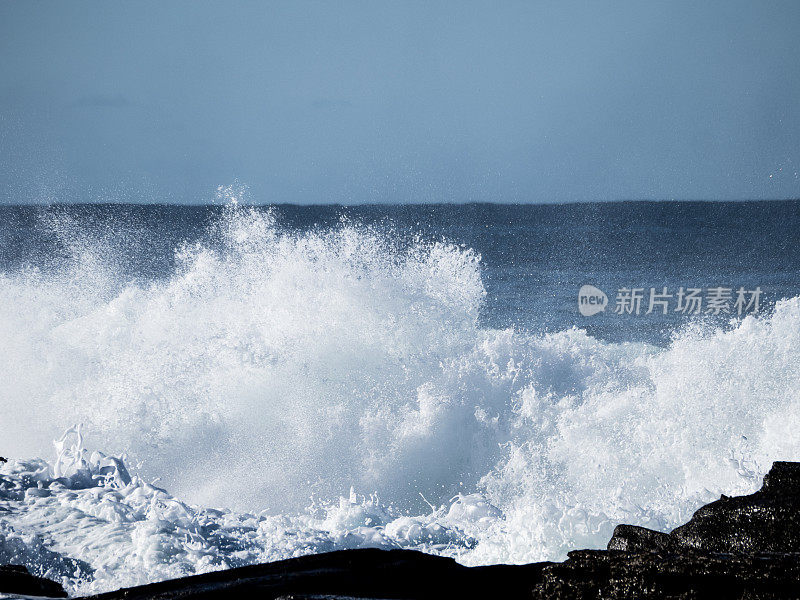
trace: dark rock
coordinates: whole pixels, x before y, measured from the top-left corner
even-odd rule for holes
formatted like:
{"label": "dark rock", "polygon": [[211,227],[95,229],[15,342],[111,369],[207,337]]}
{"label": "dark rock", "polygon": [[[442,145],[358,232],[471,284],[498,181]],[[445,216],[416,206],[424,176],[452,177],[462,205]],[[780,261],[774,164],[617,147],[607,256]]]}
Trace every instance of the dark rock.
{"label": "dark rock", "polygon": [[542,581],[532,587],[531,599],[596,599],[613,600],[622,599],[652,600],[668,598],[672,600],[777,599],[800,598],[800,555],[738,555],[709,553],[693,550],[681,552],[649,552],[593,551],[586,550],[571,552],[567,561],[545,567],[542,571]]}
{"label": "dark rock", "polygon": [[760,490],[748,496],[732,497],[722,496],[719,500],[704,506],[694,513],[690,521],[667,534],[631,525],[620,525],[616,528],[607,549],[633,552],[670,550],[677,551],[683,548],[729,553],[789,553],[800,552],[800,463],[776,462],[764,479],[764,484]]}
{"label": "dark rock", "polygon": [[761,491],[774,493],[792,495],[796,495],[800,494],[800,463],[794,462],[775,461],[769,472],[765,475]]}
{"label": "dark rock", "polygon": [[182,600],[202,600],[257,597],[261,600],[271,600],[279,598],[330,598],[345,597],[390,599],[492,598],[517,599],[530,598],[531,585],[539,580],[539,572],[547,563],[519,566],[501,566],[469,568],[460,565],[452,559],[406,550],[355,549],[301,557],[267,564],[244,567],[129,588],[92,597],[96,600]]}
{"label": "dark rock", "polygon": [[737,497],[726,497],[702,507],[695,513],[690,521],[674,530],[670,535],[683,546],[717,552],[762,553],[781,553],[800,552],[800,463],[776,462],[764,479],[763,487],[752,495]]}
{"label": "dark rock", "polygon": [[61,585],[50,580],[31,575],[24,566],[14,565],[5,565],[0,567],[0,593],[7,594],[17,594],[29,596],[44,596],[54,598],[64,598],[68,596]]}
{"label": "dark rock", "polygon": [[665,550],[672,550],[681,545],[673,538],[669,534],[655,531],[642,527],[623,524],[616,527],[612,537],[608,544],[607,549],[634,552]]}
{"label": "dark rock", "polygon": [[639,552],[588,550],[571,552],[567,561],[516,566],[463,567],[448,559],[402,550],[369,550],[343,551],[224,571],[132,588],[96,596],[93,600],[203,600],[241,598],[312,600],[354,598],[425,600],[455,599],[460,600],[492,600],[537,599],[542,600],[635,599],[644,600],[668,598],[675,600],[770,599],[800,599],[800,554],[766,555],[720,554],[687,549],[682,552],[655,551]]}
{"label": "dark rock", "polygon": [[517,566],[502,565],[467,568],[450,559],[404,550],[361,549],[335,552],[205,574],[120,590],[93,597],[97,600],[206,600],[253,597],[262,600],[370,598],[438,599],[497,599],[602,600],[630,599],[715,600],[720,599],[771,600],[800,598],[800,463],[775,463],[760,491],[745,497],[724,498],[699,509],[688,523],[667,534],[629,525],[619,525],[605,550],[572,551],[564,563],[540,563]]}

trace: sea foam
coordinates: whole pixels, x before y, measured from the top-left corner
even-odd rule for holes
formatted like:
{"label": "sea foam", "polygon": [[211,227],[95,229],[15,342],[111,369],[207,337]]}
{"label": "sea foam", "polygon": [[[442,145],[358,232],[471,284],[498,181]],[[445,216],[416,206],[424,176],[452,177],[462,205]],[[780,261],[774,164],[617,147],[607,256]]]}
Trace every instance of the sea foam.
{"label": "sea foam", "polygon": [[15,456],[0,472],[0,552],[65,581],[71,590],[96,591],[180,575],[351,546],[411,547],[454,556],[466,564],[559,559],[572,547],[604,547],[616,523],[627,522],[665,530],[685,521],[694,509],[719,495],[752,492],[773,460],[800,460],[800,297],[781,301],[769,315],[749,316],[720,330],[696,325],[677,332],[666,349],[638,343],[611,344],[573,328],[551,334],[480,326],[485,295],[477,253],[447,242],[400,243],[389,233],[352,223],[304,232],[281,227],[270,212],[231,207],[209,230],[207,242],[176,249],[174,270],[165,277],[131,280],[122,274],[124,258],[113,238],[97,238],[62,220],[45,224],[62,234],[67,251],[62,261],[0,274],[0,454]]}

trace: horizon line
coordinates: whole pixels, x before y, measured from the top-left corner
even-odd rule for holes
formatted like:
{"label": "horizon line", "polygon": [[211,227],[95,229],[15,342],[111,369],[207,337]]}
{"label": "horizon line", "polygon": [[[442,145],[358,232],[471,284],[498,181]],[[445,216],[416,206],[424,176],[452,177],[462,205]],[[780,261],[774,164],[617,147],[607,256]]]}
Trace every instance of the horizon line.
{"label": "horizon line", "polygon": [[187,207],[217,207],[222,208],[234,206],[245,207],[334,207],[345,208],[368,207],[392,207],[459,206],[494,206],[533,207],[602,204],[739,204],[800,202],[800,197],[792,198],[745,199],[626,199],[600,200],[584,200],[541,202],[473,201],[460,202],[454,201],[427,202],[361,202],[350,204],[338,202],[312,203],[282,202],[248,202],[224,203],[211,201],[199,202],[178,202],[160,201],[156,202],[136,201],[83,201],[77,202],[63,201],[41,202],[0,202],[0,208],[23,207],[37,207],[42,208],[68,206],[138,206]]}

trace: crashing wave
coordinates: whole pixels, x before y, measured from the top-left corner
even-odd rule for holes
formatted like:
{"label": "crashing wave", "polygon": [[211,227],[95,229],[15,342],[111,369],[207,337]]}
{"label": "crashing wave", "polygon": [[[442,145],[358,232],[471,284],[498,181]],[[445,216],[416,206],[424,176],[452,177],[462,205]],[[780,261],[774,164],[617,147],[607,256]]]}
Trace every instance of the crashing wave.
{"label": "crashing wave", "polygon": [[[303,232],[281,228],[270,213],[233,208],[208,231],[209,242],[177,249],[175,270],[167,277],[132,282],[123,276],[113,238],[96,240],[63,222],[57,228],[70,243],[68,257],[59,264],[0,274],[0,432],[3,455],[42,456],[67,424],[85,423],[61,440],[55,463],[21,459],[3,467],[2,537],[23,536],[83,568],[83,580],[59,570],[73,588],[97,590],[247,563],[359,545],[400,545],[455,555],[466,564],[558,559],[570,548],[604,546],[616,522],[628,522],[664,530],[685,521],[695,508],[721,494],[751,493],[773,460],[800,460],[800,297],[779,302],[769,316],[749,316],[720,330],[695,326],[677,332],[667,349],[636,343],[611,344],[573,328],[550,334],[480,326],[485,292],[477,253],[445,242],[399,244],[391,234],[345,222],[336,228]],[[88,454],[79,439],[110,454]],[[148,482],[158,477],[175,497]]]}

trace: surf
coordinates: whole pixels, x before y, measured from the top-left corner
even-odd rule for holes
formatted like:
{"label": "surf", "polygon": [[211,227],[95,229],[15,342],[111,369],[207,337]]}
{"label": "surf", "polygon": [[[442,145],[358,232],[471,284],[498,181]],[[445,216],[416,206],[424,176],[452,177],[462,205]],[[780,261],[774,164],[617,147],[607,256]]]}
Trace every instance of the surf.
{"label": "surf", "polygon": [[[616,523],[627,522],[663,530],[684,522],[694,509],[715,497],[753,492],[773,460],[800,459],[800,297],[780,301],[770,313],[737,320],[721,328],[695,323],[675,331],[668,347],[602,341],[575,327],[549,333],[481,325],[486,296],[479,253],[445,240],[399,240],[391,231],[344,220],[336,226],[299,231],[282,225],[273,212],[232,206],[208,226],[204,239],[175,248],[173,269],[163,276],[131,278],[123,243],[64,218],[41,223],[64,241],[64,256],[45,265],[31,265],[0,274],[0,451],[16,459],[2,467],[5,539],[21,539],[22,548],[45,548],[63,558],[47,558],[74,589],[109,590],[112,581],[130,583],[337,548],[367,545],[415,547],[455,556],[466,565],[558,559],[570,548],[603,546]],[[47,523],[62,514],[73,514],[85,538]],[[71,559],[91,568],[66,574]]]}

